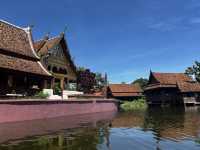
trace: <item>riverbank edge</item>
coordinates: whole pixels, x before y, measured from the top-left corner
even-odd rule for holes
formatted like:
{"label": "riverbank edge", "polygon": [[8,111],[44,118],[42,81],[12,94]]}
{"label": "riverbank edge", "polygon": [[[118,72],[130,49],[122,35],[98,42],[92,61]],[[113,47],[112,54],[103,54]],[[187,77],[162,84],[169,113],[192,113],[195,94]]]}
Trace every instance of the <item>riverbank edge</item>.
{"label": "riverbank edge", "polygon": [[106,112],[113,111],[118,111],[118,101],[113,99],[84,99],[62,100],[58,100],[28,99],[22,99],[18,100],[0,100],[0,123],[13,122],[24,121],[29,120],[44,119],[60,117],[65,116],[69,116],[87,114]]}

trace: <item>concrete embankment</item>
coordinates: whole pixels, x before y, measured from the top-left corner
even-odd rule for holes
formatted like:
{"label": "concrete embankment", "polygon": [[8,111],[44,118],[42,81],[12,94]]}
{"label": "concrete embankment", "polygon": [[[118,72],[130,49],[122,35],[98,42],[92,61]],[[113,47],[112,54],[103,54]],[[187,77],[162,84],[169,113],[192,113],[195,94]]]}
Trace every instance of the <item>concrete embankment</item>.
{"label": "concrete embankment", "polygon": [[78,100],[70,100],[66,101],[56,100],[51,101],[45,100],[1,100],[0,103],[0,123],[11,122],[25,121],[28,120],[43,119],[59,117],[64,116],[69,116],[83,114],[99,113],[102,112],[116,111],[118,110],[118,106],[117,101],[113,100],[103,99],[104,100],[91,99],[87,100],[82,99]]}

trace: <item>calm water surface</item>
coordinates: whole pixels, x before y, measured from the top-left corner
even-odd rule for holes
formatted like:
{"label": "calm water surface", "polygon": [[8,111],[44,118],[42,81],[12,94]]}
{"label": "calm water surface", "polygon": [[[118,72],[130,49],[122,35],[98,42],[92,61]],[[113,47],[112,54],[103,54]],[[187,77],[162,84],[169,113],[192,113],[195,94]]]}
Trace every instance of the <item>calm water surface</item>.
{"label": "calm water surface", "polygon": [[118,113],[113,119],[105,121],[101,120],[97,122],[93,123],[88,122],[80,123],[80,126],[55,132],[50,134],[44,135],[39,136],[29,137],[22,139],[13,140],[5,142],[0,145],[0,150],[200,150],[200,109],[196,107],[186,109],[176,108],[162,108],[164,109],[157,108],[149,109],[145,111],[138,112],[124,113]]}

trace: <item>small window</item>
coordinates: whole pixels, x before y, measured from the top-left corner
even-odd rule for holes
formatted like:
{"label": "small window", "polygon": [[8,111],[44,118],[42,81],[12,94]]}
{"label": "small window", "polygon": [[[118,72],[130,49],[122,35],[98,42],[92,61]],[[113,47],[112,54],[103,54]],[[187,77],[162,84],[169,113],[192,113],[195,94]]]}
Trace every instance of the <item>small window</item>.
{"label": "small window", "polygon": [[48,66],[48,70],[51,71],[51,66]]}
{"label": "small window", "polygon": [[64,70],[64,74],[67,74],[67,70],[65,68]]}
{"label": "small window", "polygon": [[58,72],[57,68],[55,67],[53,67],[53,72],[56,72],[54,73]]}

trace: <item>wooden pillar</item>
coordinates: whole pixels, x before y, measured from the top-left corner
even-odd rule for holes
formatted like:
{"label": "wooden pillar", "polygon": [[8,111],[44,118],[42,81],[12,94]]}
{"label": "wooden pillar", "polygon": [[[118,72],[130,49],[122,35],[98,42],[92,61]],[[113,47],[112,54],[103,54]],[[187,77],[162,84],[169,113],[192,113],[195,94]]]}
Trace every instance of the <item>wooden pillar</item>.
{"label": "wooden pillar", "polygon": [[64,80],[64,82],[65,88],[67,86],[68,88],[69,81],[66,77]]}
{"label": "wooden pillar", "polygon": [[14,83],[14,79],[12,75],[8,75],[7,85],[6,86],[8,87],[8,91],[7,89],[6,94],[9,93],[15,93],[15,89],[16,87]]}
{"label": "wooden pillar", "polygon": [[53,89],[54,88],[55,78],[52,78],[51,81],[51,89]]}
{"label": "wooden pillar", "polygon": [[10,89],[13,85],[13,76],[12,75],[8,75],[8,86]]}
{"label": "wooden pillar", "polygon": [[43,89],[47,89],[47,82],[48,82],[45,78],[43,84]]}
{"label": "wooden pillar", "polygon": [[64,135],[63,134],[59,134],[58,137],[58,145],[59,147],[63,147],[64,145]]}
{"label": "wooden pillar", "polygon": [[60,85],[62,92],[64,89],[64,78],[60,79]]}

